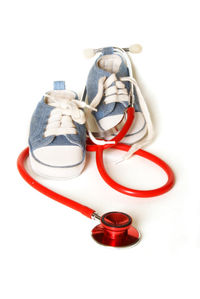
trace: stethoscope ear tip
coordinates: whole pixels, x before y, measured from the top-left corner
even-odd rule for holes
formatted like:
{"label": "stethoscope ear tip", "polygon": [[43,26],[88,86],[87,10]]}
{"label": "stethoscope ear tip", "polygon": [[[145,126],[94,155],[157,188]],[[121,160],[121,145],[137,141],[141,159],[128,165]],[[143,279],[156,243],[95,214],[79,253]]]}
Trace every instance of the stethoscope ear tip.
{"label": "stethoscope ear tip", "polygon": [[136,228],[132,226],[132,218],[128,215],[124,213],[120,212],[111,212],[104,214],[101,218],[101,224],[97,225],[92,231],[92,236],[95,241],[102,245],[114,247],[119,247],[119,248],[136,245],[140,240],[141,236],[139,232]]}
{"label": "stethoscope ear tip", "polygon": [[137,54],[142,52],[142,46],[139,44],[134,44],[129,47],[129,52],[134,53],[132,54]]}

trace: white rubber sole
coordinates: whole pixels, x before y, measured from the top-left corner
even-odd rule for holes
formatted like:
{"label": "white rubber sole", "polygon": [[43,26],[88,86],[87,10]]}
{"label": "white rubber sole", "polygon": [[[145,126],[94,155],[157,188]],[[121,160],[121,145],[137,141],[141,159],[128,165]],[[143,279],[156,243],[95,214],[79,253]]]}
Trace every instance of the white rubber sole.
{"label": "white rubber sole", "polygon": [[[141,140],[147,133],[147,127],[145,124],[145,120],[142,112],[135,112],[135,115],[134,120],[127,134],[121,141],[122,142],[126,144],[131,145]],[[108,137],[104,135],[103,129],[99,126],[94,116],[95,115],[90,114],[88,121],[91,132],[95,134],[97,133],[99,136],[96,138],[102,138],[108,140],[112,138],[118,134],[116,133]],[[109,121],[109,117],[104,118],[104,123],[101,119],[101,125],[103,124],[104,127],[108,129],[110,126]],[[116,122],[116,126],[119,122],[123,117],[124,116],[118,115],[117,114],[116,118],[117,119],[113,118],[112,125],[114,127],[113,122]],[[88,104],[88,98],[86,94],[85,102]]]}
{"label": "white rubber sole", "polygon": [[[145,120],[142,113],[140,112],[135,112],[135,117],[134,121],[129,130],[127,134],[122,140],[121,142],[125,143],[130,145],[139,141],[146,135],[147,131],[147,127],[145,124]],[[94,134],[98,134],[97,138],[102,138],[108,140],[112,138],[117,135],[117,132],[108,136],[104,136],[104,132],[99,126],[94,116],[91,114],[89,120],[88,118],[89,126]]]}
{"label": "white rubber sole", "polygon": [[147,131],[147,127],[145,124],[144,128],[134,134],[130,135],[124,137],[121,142],[125,143],[126,144],[131,145],[141,140],[146,135]]}
{"label": "white rubber sole", "polygon": [[80,175],[84,168],[85,164],[85,158],[84,161],[82,163],[76,166],[70,167],[53,167],[44,165],[35,160],[31,153],[29,151],[30,164],[31,168],[35,174],[44,178],[56,180],[66,180],[74,178]]}

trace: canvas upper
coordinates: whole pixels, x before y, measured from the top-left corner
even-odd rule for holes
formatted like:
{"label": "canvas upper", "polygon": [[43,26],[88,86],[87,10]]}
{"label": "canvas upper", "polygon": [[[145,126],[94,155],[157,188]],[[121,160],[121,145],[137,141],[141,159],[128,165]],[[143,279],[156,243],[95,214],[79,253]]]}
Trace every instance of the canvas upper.
{"label": "canvas upper", "polygon": [[[97,58],[89,73],[87,81],[86,88],[88,99],[89,105],[95,97],[98,91],[98,85],[99,79],[105,76],[107,79],[114,72],[118,80],[122,77],[129,77],[129,71],[127,66],[122,55],[113,53],[113,47],[103,48],[102,54]],[[123,115],[126,108],[128,107],[129,103],[128,101],[118,102],[106,104],[104,102],[105,97],[103,94],[101,101],[97,107],[97,112],[93,112],[94,115],[98,123],[100,124],[100,120],[108,116]],[[115,56],[119,62],[118,70],[115,72],[105,70],[105,68],[101,66],[101,62],[102,58],[106,57],[110,57],[110,55],[115,55]],[[135,97],[135,101],[134,105],[136,113],[141,111],[138,100],[137,95],[134,90]],[[130,82],[123,82],[128,92],[130,92]]]}
{"label": "canvas upper", "polygon": [[[44,134],[45,131],[52,112],[55,107],[53,107],[47,103],[45,96],[43,96],[41,100],[38,104],[34,112],[31,120],[29,138],[29,144],[30,152],[33,158],[38,162],[44,165],[54,167],[72,167],[80,164],[84,161],[85,157],[85,151],[86,131],[85,124],[81,124],[77,122],[73,121],[74,127],[75,125],[76,134],[64,134],[57,136],[53,135],[45,137]],[[65,88],[65,81],[55,81],[54,84],[54,91],[58,92],[63,90],[67,93],[72,94],[75,100],[79,101],[77,94],[71,91],[67,91]],[[71,154],[70,147],[73,148],[74,157],[68,156]],[[60,158],[62,154],[64,158]]]}

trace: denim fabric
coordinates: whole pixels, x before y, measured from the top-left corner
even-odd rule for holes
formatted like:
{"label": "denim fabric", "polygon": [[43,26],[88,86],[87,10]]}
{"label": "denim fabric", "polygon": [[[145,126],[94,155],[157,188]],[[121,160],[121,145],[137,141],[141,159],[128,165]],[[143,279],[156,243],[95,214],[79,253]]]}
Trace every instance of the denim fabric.
{"label": "denim fabric", "polygon": [[[110,55],[113,54],[113,48],[111,47],[107,47],[102,50],[102,54],[98,57],[91,69],[88,76],[86,87],[86,89],[88,97],[88,103],[90,104],[96,95],[98,91],[98,83],[100,78],[104,76],[108,77],[112,74],[102,69],[98,66],[98,63],[102,56],[106,55]],[[97,112],[93,112],[94,115],[97,121],[107,116],[122,114],[123,114],[125,109],[128,105],[128,102],[116,103],[104,104],[104,101],[105,97],[103,96],[101,101],[97,108],[98,110]],[[129,71],[125,63],[123,57],[119,54],[115,54],[121,57],[121,64],[119,68],[119,70],[116,74],[117,78],[129,76]],[[141,111],[139,104],[137,95],[134,89],[135,99],[135,104],[134,104],[136,112]],[[123,82],[129,93],[130,89],[130,83],[128,82]]]}
{"label": "denim fabric", "polygon": [[109,55],[113,54],[114,50],[113,47],[106,47],[102,49],[102,54],[105,55]]}
{"label": "denim fabric", "polygon": [[[77,134],[69,134],[57,136],[52,136],[44,137],[44,132],[46,128],[49,117],[51,112],[54,108],[44,102],[44,96],[38,104],[34,112],[31,120],[29,136],[29,147],[32,155],[34,156],[34,150],[41,147],[50,146],[57,146],[76,145],[82,148],[83,152],[83,158],[80,164],[84,160],[85,156],[86,131],[85,125],[81,125],[75,122],[74,123],[75,127],[76,125]],[[62,90],[64,86],[62,82],[60,85],[56,83],[61,81],[55,81],[54,84],[54,88],[61,88],[58,90]]]}

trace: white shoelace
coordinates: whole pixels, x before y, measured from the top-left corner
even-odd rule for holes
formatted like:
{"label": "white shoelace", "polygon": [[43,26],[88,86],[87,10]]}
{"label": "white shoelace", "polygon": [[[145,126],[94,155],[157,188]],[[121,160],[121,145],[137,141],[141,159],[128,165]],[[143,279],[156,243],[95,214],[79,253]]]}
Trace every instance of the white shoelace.
{"label": "white shoelace", "polygon": [[137,83],[135,79],[134,78],[126,77],[127,78],[123,78],[123,80],[131,82],[134,86],[137,94],[140,107],[146,122],[147,128],[147,134],[139,141],[133,144],[127,153],[126,153],[121,161],[123,161],[131,157],[135,152],[148,144],[152,141],[154,134],[153,126],[152,123],[149,111],[143,96]]}
{"label": "white shoelace", "polygon": [[[100,78],[98,84],[98,90],[97,94],[90,104],[91,107],[96,108],[99,104],[104,94],[105,96],[104,103],[107,104],[116,102],[120,102],[127,101],[130,105],[130,97],[124,83],[121,81],[127,81],[133,84],[134,88],[135,87],[141,109],[147,124],[147,133],[142,140],[132,145],[128,152],[124,156],[120,162],[127,159],[135,152],[141,148],[146,145],[152,140],[153,136],[153,128],[149,112],[147,106],[143,97],[136,81],[134,78],[126,77],[122,77],[118,80],[115,74],[111,74],[108,78],[104,77]],[[94,136],[89,129],[89,136],[92,141],[97,144],[105,144],[105,142],[97,140]],[[134,95],[132,95],[132,101],[132,105],[134,102]]]}
{"label": "white shoelace", "polygon": [[54,96],[51,96],[47,94],[44,96],[52,100],[51,101],[48,105],[55,107],[51,112],[48,121],[44,134],[44,137],[53,136],[51,135],[56,136],[68,134],[77,134],[76,126],[74,125],[73,121],[74,121],[80,124],[84,124],[86,122],[85,113],[79,108],[83,108],[87,107],[88,109],[96,111],[96,109],[91,107],[84,102],[77,100],[73,97],[69,99],[62,99],[58,101]]}
{"label": "white shoelace", "polygon": [[120,80],[118,80],[115,74],[111,74],[108,78],[104,77],[100,77],[98,84],[98,90],[97,94],[90,104],[90,106],[96,108],[99,104],[104,94],[105,96],[104,103],[107,104],[117,102],[121,102],[126,101],[130,103],[130,97],[124,83],[121,82],[124,81],[128,81],[127,78],[129,77],[120,78]]}
{"label": "white shoelace", "polygon": [[[89,106],[85,102],[77,100],[73,97],[69,99],[56,100],[56,98],[47,94],[44,95],[52,101],[48,105],[55,107],[51,112],[48,121],[44,134],[44,137],[55,135],[54,136],[69,134],[77,134],[76,127],[73,122],[74,121],[80,124],[86,124],[87,129],[89,136],[93,143],[98,145],[113,144],[116,142],[112,141],[108,141],[97,139],[93,136],[88,124],[87,119],[90,115],[91,111],[97,111],[96,107],[98,106],[104,94],[105,96],[104,103],[107,104],[116,102],[120,102],[127,101],[130,105],[130,97],[124,83],[121,81],[127,81],[132,83],[135,87],[141,109],[147,124],[147,133],[142,140],[132,145],[128,152],[124,156],[122,160],[117,162],[123,161],[127,159],[135,152],[141,148],[146,145],[152,140],[153,136],[153,128],[149,112],[144,99],[139,88],[135,79],[128,77],[121,77],[118,81],[115,74],[113,74],[108,77],[109,78],[103,77],[99,79],[97,94]],[[87,108],[85,113],[79,108]],[[132,96],[132,103],[134,103],[134,96]]]}
{"label": "white shoelace", "polygon": [[[105,96],[104,103],[107,104],[117,102],[123,103],[121,102],[126,101],[130,104],[130,95],[129,95],[124,83],[121,81],[128,81],[127,77],[122,77],[119,81],[114,73],[107,78],[105,76],[100,78],[98,84],[98,90],[97,94],[90,104],[90,107],[95,108],[99,105],[103,96]],[[115,141],[108,141],[97,139],[94,136],[91,131],[89,127],[87,127],[89,136],[93,143],[100,145],[111,144],[115,144]],[[87,117],[90,117],[89,113],[90,113],[91,112],[87,113]]]}

